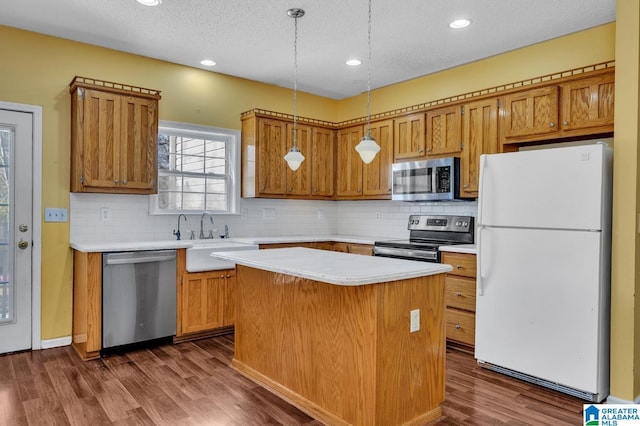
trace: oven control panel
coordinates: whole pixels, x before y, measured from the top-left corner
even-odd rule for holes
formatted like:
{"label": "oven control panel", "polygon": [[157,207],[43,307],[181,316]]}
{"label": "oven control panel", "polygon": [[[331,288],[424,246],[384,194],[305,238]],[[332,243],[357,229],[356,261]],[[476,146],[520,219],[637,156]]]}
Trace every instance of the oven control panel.
{"label": "oven control panel", "polygon": [[436,215],[411,215],[409,218],[408,229],[412,231],[420,231],[422,230],[460,232],[468,232],[472,229],[474,218],[471,216],[458,216]]}

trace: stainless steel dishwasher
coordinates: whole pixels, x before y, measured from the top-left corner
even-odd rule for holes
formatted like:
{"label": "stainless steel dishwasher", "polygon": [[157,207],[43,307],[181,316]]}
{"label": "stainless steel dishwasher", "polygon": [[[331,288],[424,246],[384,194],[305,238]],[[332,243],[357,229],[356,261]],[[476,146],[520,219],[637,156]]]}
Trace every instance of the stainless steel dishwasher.
{"label": "stainless steel dishwasher", "polygon": [[102,327],[102,348],[107,349],[172,336],[176,334],[176,250],[159,250],[109,253],[103,254]]}

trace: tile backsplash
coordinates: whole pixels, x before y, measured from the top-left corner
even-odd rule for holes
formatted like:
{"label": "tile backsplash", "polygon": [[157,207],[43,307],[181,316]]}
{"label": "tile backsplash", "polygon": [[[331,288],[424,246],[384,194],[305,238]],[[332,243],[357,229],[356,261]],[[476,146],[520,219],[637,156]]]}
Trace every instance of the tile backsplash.
{"label": "tile backsplash", "polygon": [[[215,215],[213,225],[206,218],[204,223],[205,235],[213,228],[215,236],[223,234],[225,225],[229,227],[230,237],[244,237],[343,234],[369,237],[405,238],[409,235],[406,227],[409,214],[421,213],[477,215],[477,202],[427,203],[409,203],[384,200],[378,201],[335,201],[256,199],[240,199],[240,215]],[[90,194],[70,193],[70,241],[78,243],[163,240],[175,239],[172,233],[177,225],[177,215],[149,215],[149,196],[139,195]],[[198,237],[200,226],[200,215],[187,215],[187,221],[181,223],[182,239],[188,239],[192,229]]]}

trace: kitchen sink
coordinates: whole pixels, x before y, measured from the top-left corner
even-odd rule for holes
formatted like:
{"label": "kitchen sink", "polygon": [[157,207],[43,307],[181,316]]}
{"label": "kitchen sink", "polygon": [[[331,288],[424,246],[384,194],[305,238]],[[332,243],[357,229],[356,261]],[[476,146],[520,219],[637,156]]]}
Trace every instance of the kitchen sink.
{"label": "kitchen sink", "polygon": [[230,269],[235,267],[235,263],[229,261],[216,258],[211,256],[212,253],[227,251],[250,250],[257,250],[259,245],[234,242],[222,239],[217,240],[196,240],[190,241],[194,245],[186,250],[186,268],[188,272],[199,272],[213,270]]}

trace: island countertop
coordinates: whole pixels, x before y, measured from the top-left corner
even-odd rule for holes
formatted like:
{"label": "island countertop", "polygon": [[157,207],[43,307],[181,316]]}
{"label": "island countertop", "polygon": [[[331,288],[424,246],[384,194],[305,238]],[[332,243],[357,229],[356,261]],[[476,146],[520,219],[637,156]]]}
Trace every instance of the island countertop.
{"label": "island countertop", "polygon": [[450,265],[389,258],[359,255],[306,248],[282,248],[278,249],[246,251],[229,251],[212,253],[213,256],[232,261],[237,264],[273,272],[285,274],[341,286],[354,286],[372,284],[401,280],[449,272],[453,269]]}

